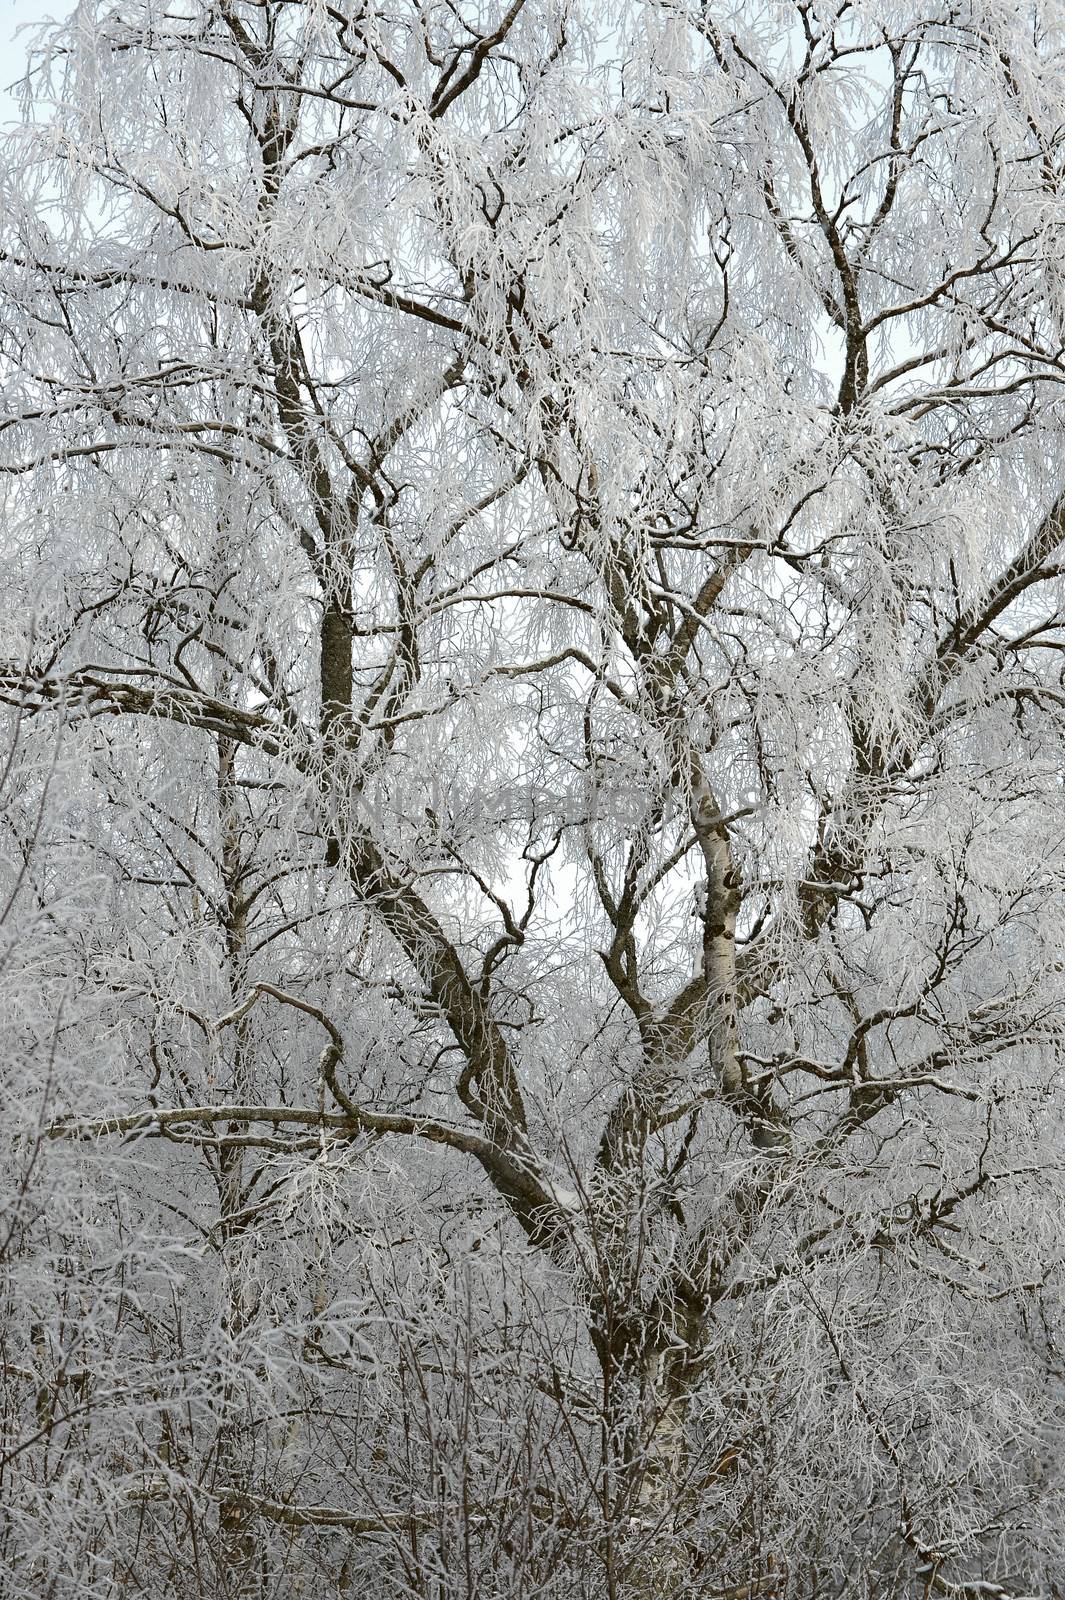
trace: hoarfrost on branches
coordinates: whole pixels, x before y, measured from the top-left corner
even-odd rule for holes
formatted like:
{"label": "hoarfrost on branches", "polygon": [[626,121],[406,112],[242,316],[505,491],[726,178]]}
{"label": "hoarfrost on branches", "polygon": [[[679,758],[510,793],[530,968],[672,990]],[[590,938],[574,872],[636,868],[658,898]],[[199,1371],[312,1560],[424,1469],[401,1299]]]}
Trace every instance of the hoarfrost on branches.
{"label": "hoarfrost on branches", "polygon": [[611,1600],[1060,1596],[1065,1590],[1062,1417],[1065,477],[1061,467],[1065,14],[1060,5],[752,4],[240,0],[82,5],[38,40],[5,154],[0,239],[3,533],[0,963],[5,1129],[0,1227],[0,1588],[7,1597],[366,1595]]}

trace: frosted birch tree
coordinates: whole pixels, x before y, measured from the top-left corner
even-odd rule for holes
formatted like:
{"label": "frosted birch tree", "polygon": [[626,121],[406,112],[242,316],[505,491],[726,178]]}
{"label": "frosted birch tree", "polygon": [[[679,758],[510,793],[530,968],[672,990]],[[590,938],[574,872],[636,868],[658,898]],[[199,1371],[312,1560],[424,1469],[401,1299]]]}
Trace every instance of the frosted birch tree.
{"label": "frosted birch tree", "polygon": [[0,1238],[0,1586],[5,1596],[395,1596],[591,1600],[1037,1597],[1065,1594],[1062,1307],[1065,876],[1064,9],[1056,3],[611,0],[86,0],[38,41],[5,154],[0,228],[2,541],[4,1186]]}

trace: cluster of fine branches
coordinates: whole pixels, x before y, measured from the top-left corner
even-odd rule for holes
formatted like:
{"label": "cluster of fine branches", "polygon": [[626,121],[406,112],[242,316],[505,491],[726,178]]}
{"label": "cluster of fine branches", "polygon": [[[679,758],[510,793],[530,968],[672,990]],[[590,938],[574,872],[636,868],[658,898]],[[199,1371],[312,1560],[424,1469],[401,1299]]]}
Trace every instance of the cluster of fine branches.
{"label": "cluster of fine branches", "polygon": [[1034,0],[85,0],[35,41],[0,177],[0,1106],[0,1592],[6,1600],[257,1600],[363,1594],[369,1600],[1051,1600],[1064,1595],[1065,459],[1059,390],[1065,377],[1065,5]]}

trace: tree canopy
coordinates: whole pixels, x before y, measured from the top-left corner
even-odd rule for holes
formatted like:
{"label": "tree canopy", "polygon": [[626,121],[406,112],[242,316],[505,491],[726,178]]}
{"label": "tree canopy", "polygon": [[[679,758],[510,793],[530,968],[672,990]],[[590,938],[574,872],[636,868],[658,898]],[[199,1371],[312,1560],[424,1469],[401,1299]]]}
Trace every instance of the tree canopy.
{"label": "tree canopy", "polygon": [[432,1600],[970,1600],[1064,1595],[1062,1050],[1065,1039],[1065,481],[1059,387],[1065,374],[1065,9],[1055,3],[654,0],[86,0],[36,42],[0,178],[0,482],[3,488],[0,1283],[0,1590],[12,1600],[335,1595]]}

